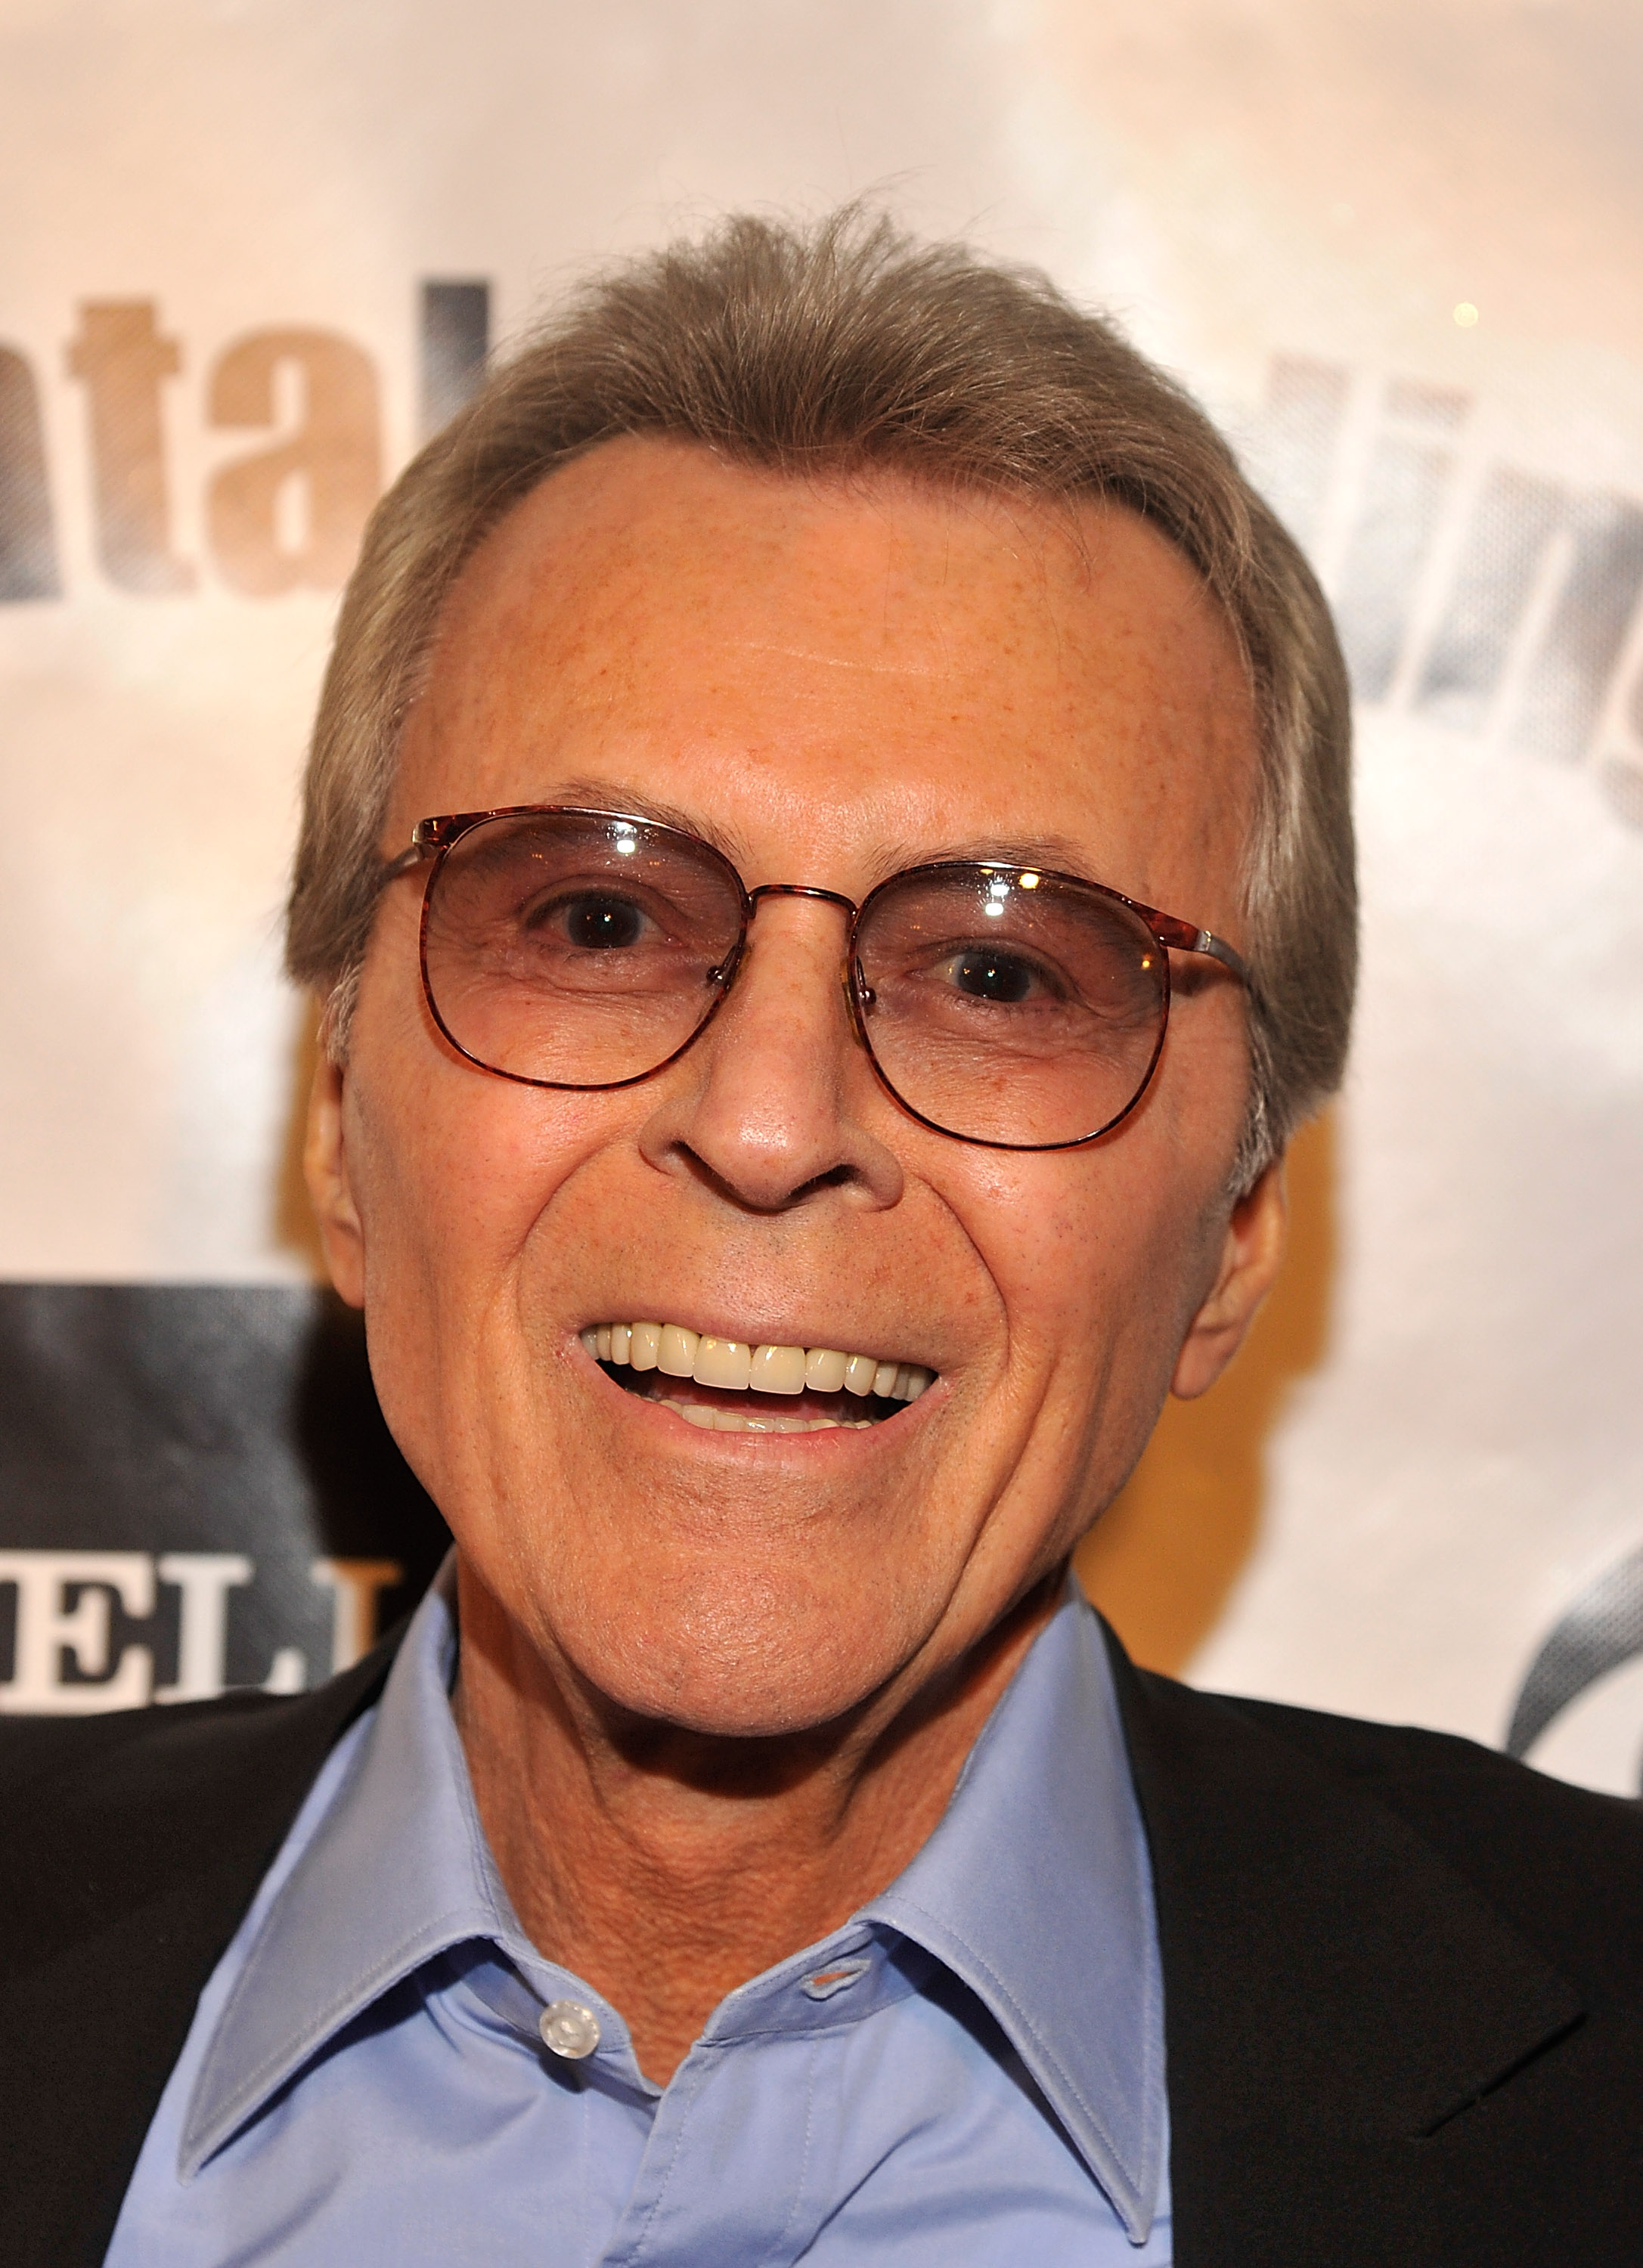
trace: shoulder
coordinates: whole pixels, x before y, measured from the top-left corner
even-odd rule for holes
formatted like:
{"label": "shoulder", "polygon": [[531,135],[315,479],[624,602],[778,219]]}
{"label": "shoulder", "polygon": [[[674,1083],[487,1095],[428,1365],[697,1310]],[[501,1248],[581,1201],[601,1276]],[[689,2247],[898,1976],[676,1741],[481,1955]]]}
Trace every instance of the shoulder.
{"label": "shoulder", "polygon": [[287,1698],[235,1692],[214,1700],[77,1718],[0,1719],[0,1911],[7,1925],[0,1975],[16,1960],[33,1962],[192,1880],[221,1874],[254,1886],[340,1734],[379,1694],[395,1641],[390,1640],[347,1674],[309,1693]]}
{"label": "shoulder", "polygon": [[1557,1830],[1643,1857],[1643,1802],[1602,1794],[1556,1779],[1474,1740],[1412,1726],[1362,1719],[1246,1697],[1194,1693],[1190,1699],[1219,1710],[1231,1711],[1402,1810],[1427,1815],[1451,1834]]}
{"label": "shoulder", "polygon": [[1643,2049],[1643,1815],[1638,1806],[1557,1783],[1465,1739],[1193,1690],[1131,1668],[1116,1651],[1115,1674],[1153,1864],[1164,1977],[1177,2240],[1203,2261],[1432,2268],[1526,2258],[1524,2230],[1557,2228],[1556,2256],[1617,2265],[1634,2258],[1643,2189],[1632,2105]]}
{"label": "shoulder", "polygon": [[11,1719],[0,1724],[0,2155],[7,2167],[4,2257],[40,2263],[101,2259],[143,2137],[185,2040],[199,1997],[338,1737],[379,1691],[393,1647],[385,1646],[349,1673],[309,1694],[285,1699],[252,1694],[84,1719]]}
{"label": "shoulder", "polygon": [[13,1716],[0,1718],[0,1808],[24,1792],[37,1792],[40,1784],[99,1771],[122,1760],[136,1765],[159,1756],[201,1758],[215,1746],[231,1748],[251,1725],[269,1730],[291,1716],[291,1702],[247,1691],[166,1708],[149,1707],[78,1717]]}
{"label": "shoulder", "polygon": [[1507,1918],[1579,1970],[1593,1952],[1617,1951],[1637,1942],[1639,1892],[1643,1890],[1643,1802],[1596,1793],[1558,1780],[1473,1741],[1412,1726],[1380,1723],[1240,1697],[1202,1693],[1148,1672],[1137,1673],[1150,1712],[1213,1739],[1228,1720],[1256,1738],[1218,1746],[1223,1768],[1241,1755],[1252,1774],[1269,1743],[1326,1777],[1343,1795],[1394,1813]]}
{"label": "shoulder", "polygon": [[75,1717],[20,1716],[0,1718],[0,1810],[26,1793],[37,1800],[48,1786],[105,1786],[112,1798],[122,1789],[151,1797],[170,1784],[181,1794],[197,1789],[218,1774],[238,1775],[253,1759],[273,1759],[287,1749],[327,1750],[355,1713],[372,1701],[381,1683],[395,1640],[390,1639],[351,1671],[298,1697],[272,1697],[253,1690],[232,1690],[210,1700]]}

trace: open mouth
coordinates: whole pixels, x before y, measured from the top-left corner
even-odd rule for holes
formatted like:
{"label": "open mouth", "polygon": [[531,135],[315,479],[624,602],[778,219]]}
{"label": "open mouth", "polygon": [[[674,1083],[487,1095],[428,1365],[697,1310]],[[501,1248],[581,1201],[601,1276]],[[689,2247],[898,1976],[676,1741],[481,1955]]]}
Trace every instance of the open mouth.
{"label": "open mouth", "polygon": [[585,1349],[624,1390],[667,1406],[688,1422],[709,1431],[790,1434],[840,1428],[866,1429],[894,1418],[934,1383],[934,1373],[913,1362],[823,1348],[748,1344],[704,1335],[674,1323],[643,1322],[589,1325],[579,1334]]}

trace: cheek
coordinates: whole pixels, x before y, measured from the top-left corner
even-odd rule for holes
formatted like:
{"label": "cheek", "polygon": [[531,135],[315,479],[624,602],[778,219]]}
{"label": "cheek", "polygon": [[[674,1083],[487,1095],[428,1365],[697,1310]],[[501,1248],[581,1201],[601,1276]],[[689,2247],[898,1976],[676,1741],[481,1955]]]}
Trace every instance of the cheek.
{"label": "cheek", "polygon": [[530,1470],[543,1445],[519,1413],[538,1413],[556,1374],[566,1271],[596,1264],[598,1238],[613,1234],[596,1209],[576,1202],[590,1160],[604,1153],[609,1134],[596,1107],[612,1098],[545,1095],[444,1067],[411,1094],[362,1089],[354,1116],[368,1161],[361,1213],[365,1234],[365,1316],[372,1374],[387,1425],[418,1479],[461,1534],[464,1511],[496,1494],[498,1454],[515,1475]]}
{"label": "cheek", "polygon": [[1126,1152],[1122,1137],[1105,1149],[1014,1163],[981,1176],[960,1213],[998,1292],[1007,1326],[1011,1366],[1025,1380],[1057,1373],[1067,1389],[1100,1394],[1116,1369],[1167,1377],[1201,1293],[1200,1207],[1183,1205],[1179,1161],[1172,1172],[1147,1170],[1146,1143],[1132,1143]]}
{"label": "cheek", "polygon": [[436,1055],[418,1034],[409,1045],[398,1045],[379,1030],[356,1052],[344,1090],[344,1142],[364,1240],[366,1323],[385,1412],[403,1443],[416,1408],[453,1403],[459,1378],[496,1350],[492,1326],[517,1315],[527,1295],[520,1285],[529,1255],[592,1159],[608,1147],[615,1097],[552,1094],[522,1087]]}
{"label": "cheek", "polygon": [[402,1266],[415,1255],[442,1279],[476,1275],[522,1245],[559,1187],[608,1134],[615,1097],[534,1090],[483,1071],[457,1057],[431,1024],[416,976],[414,929],[404,924],[403,936],[379,935],[361,991],[343,1101],[350,1172],[365,1231],[368,1275]]}

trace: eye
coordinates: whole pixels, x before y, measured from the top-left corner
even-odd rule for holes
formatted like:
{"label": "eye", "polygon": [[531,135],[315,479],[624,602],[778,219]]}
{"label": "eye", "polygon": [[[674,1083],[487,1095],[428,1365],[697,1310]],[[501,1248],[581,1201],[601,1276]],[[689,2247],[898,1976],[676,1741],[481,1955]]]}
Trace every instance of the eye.
{"label": "eye", "polygon": [[588,949],[631,947],[639,942],[646,926],[644,914],[630,899],[590,892],[559,902],[544,910],[543,923],[556,919],[571,946]]}
{"label": "eye", "polygon": [[1043,989],[1042,973],[1034,961],[1020,954],[992,946],[976,946],[952,955],[940,972],[957,990],[971,998],[999,1005],[1018,1005]]}

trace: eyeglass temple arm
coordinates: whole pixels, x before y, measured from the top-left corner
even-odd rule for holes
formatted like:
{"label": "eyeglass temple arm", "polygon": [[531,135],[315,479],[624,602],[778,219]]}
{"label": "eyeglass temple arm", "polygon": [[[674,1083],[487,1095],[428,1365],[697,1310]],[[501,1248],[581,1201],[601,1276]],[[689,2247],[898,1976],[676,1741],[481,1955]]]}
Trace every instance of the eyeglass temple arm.
{"label": "eyeglass temple arm", "polygon": [[421,819],[415,827],[410,845],[400,855],[385,862],[380,871],[385,883],[413,870],[436,855],[483,818],[503,816],[499,812]]}
{"label": "eyeglass temple arm", "polygon": [[383,882],[390,881],[424,864],[435,855],[440,845],[433,841],[415,839],[406,850],[391,859],[385,860],[379,871]]}
{"label": "eyeglass temple arm", "polygon": [[1168,948],[1208,955],[1221,963],[1252,993],[1255,990],[1253,976],[1248,964],[1235,948],[1209,932],[1168,916],[1149,911],[1146,917],[1158,940]]}

